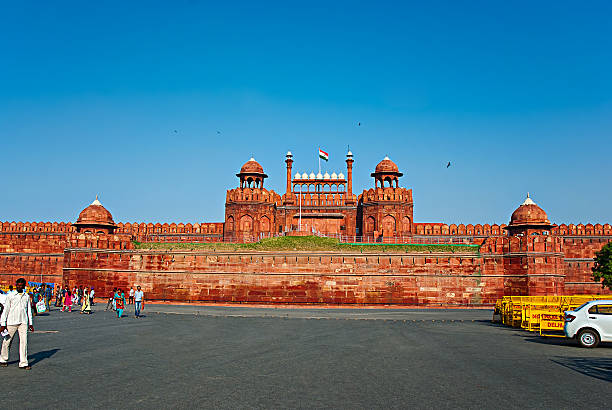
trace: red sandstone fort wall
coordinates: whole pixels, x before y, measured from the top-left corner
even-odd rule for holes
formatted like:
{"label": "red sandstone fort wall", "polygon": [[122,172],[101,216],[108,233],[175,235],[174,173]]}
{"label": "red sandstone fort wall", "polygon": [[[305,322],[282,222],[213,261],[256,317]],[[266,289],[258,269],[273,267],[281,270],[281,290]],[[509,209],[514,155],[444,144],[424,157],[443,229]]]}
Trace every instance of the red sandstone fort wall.
{"label": "red sandstone fort wall", "polygon": [[65,258],[64,279],[71,285],[90,285],[107,294],[115,286],[127,288],[138,283],[152,299],[224,302],[359,304],[458,305],[472,305],[491,304],[503,294],[505,278],[502,272],[482,273],[483,258],[476,255],[415,255],[301,253],[297,252],[275,253],[118,251],[67,249]]}
{"label": "red sandstone fort wall", "polygon": [[[64,226],[57,232],[51,232],[51,225],[37,224],[31,226],[14,224],[14,232],[0,232],[0,284],[5,285],[13,284],[17,278],[23,277],[30,281],[53,283],[60,283],[62,279],[63,252],[67,245],[67,238],[69,234],[62,230],[70,230]],[[37,230],[33,232],[23,232],[24,227]]]}
{"label": "red sandstone fort wall", "polygon": [[[60,283],[65,280],[72,284],[92,285],[105,292],[115,286],[127,287],[141,282],[151,297],[167,300],[245,302],[392,304],[487,304],[504,295],[580,294],[611,294],[590,280],[594,254],[612,239],[608,225],[561,226],[557,228],[567,236],[508,237],[504,236],[474,237],[472,242],[480,244],[480,255],[343,255],[290,253],[286,254],[167,252],[133,251],[132,238],[148,238],[157,233],[182,236],[222,233],[223,224],[120,224],[116,235],[77,234],[71,224],[42,222],[24,223],[6,222],[0,235],[0,284],[14,283],[15,279],[22,276],[28,280]],[[456,226],[457,232],[477,234],[481,226]],[[414,224],[430,226],[432,232],[446,232],[444,224]],[[491,232],[504,228],[492,225]],[[483,233],[490,228],[482,225]],[[448,225],[449,231],[456,228]]]}

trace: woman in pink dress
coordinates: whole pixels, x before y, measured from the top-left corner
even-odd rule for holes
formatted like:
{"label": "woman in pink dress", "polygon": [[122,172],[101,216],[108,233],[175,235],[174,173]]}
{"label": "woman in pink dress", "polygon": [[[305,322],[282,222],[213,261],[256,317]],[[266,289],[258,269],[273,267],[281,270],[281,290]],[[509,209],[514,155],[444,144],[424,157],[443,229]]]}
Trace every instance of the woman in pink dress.
{"label": "woman in pink dress", "polygon": [[62,312],[64,312],[67,308],[68,312],[71,312],[72,302],[72,294],[70,290],[67,290],[66,293],[64,301],[64,305],[62,308]]}

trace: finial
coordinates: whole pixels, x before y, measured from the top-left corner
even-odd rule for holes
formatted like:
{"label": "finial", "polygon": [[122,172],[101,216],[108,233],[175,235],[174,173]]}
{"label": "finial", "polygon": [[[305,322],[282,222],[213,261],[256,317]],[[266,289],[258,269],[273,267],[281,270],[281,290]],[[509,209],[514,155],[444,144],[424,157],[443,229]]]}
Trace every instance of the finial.
{"label": "finial", "polygon": [[98,195],[97,194],[95,200],[90,204],[92,205],[101,205],[101,204],[98,199]]}
{"label": "finial", "polygon": [[530,195],[528,191],[526,199],[524,201],[521,205],[535,205],[535,203],[530,197]]}

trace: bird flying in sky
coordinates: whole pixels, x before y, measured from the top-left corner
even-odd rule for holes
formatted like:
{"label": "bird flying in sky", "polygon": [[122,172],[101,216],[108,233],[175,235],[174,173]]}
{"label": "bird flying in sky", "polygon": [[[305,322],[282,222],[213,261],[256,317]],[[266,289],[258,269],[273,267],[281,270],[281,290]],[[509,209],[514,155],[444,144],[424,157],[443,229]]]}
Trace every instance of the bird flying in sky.
{"label": "bird flying in sky", "polygon": [[446,168],[449,168],[451,166],[451,162],[449,161],[446,166]]}

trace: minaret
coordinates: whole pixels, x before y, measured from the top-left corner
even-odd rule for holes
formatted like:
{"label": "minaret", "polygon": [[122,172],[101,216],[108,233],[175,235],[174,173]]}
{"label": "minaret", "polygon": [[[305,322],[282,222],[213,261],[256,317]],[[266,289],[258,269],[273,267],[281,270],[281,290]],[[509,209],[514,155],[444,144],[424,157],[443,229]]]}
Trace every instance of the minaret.
{"label": "minaret", "polygon": [[286,155],[286,159],[285,161],[287,165],[286,184],[286,196],[289,197],[289,196],[292,192],[292,164],[293,162],[292,155],[291,151],[288,151]]}
{"label": "minaret", "polygon": [[347,153],[346,157],[347,169],[347,182],[346,199],[351,201],[352,197],[352,166],[354,161],[352,152],[349,150]]}

